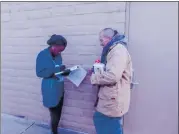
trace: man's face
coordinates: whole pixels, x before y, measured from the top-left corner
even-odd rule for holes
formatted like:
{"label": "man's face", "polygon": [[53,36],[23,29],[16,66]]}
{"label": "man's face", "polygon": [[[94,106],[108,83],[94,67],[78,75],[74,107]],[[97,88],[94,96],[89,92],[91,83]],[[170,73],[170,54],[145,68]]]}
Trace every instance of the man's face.
{"label": "man's face", "polygon": [[53,55],[55,56],[62,52],[63,50],[64,52],[65,47],[62,45],[53,45],[51,48]]}
{"label": "man's face", "polygon": [[110,38],[104,37],[102,33],[101,32],[99,37],[100,45],[103,47],[107,45],[111,40]]}

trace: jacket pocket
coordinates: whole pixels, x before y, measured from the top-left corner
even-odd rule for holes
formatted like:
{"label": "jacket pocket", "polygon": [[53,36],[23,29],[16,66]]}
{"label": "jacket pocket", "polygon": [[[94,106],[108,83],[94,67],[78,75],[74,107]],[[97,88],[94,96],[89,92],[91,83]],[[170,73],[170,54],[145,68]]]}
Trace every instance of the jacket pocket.
{"label": "jacket pocket", "polygon": [[107,86],[101,87],[99,93],[99,97],[102,99],[104,99],[107,100],[105,99],[110,100],[116,100],[118,95],[118,88],[117,84],[114,86]]}
{"label": "jacket pocket", "polygon": [[113,99],[105,100],[107,99],[103,100],[105,99],[101,99],[100,98],[98,107],[104,108],[108,108],[112,109],[117,108],[117,100],[111,100]]}

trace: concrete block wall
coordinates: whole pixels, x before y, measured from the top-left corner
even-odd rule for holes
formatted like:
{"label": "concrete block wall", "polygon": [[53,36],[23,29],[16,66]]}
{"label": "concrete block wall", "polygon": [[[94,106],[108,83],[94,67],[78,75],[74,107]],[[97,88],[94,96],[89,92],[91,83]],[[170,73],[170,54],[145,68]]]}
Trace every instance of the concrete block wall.
{"label": "concrete block wall", "polygon": [[[43,107],[40,87],[41,81],[35,74],[35,63],[36,57],[39,51],[47,47],[46,42],[50,35],[55,34],[63,34],[67,39],[68,45],[63,55],[64,64],[70,66],[78,64],[83,66],[84,68],[89,69],[92,65],[95,59],[99,57],[102,49],[99,45],[98,38],[98,34],[100,30],[106,27],[111,27],[115,28],[121,32],[125,32],[126,24],[126,2],[1,2],[1,57],[2,61],[1,68],[1,101],[2,112],[11,114],[25,116],[26,118],[49,122],[49,114],[47,109]],[[93,106],[95,98],[96,92],[89,83],[89,76],[87,76],[81,86],[77,88],[74,85],[68,81],[65,82],[65,99],[62,117],[60,124],[63,127],[90,133],[91,134],[95,133],[92,118],[94,110]]]}

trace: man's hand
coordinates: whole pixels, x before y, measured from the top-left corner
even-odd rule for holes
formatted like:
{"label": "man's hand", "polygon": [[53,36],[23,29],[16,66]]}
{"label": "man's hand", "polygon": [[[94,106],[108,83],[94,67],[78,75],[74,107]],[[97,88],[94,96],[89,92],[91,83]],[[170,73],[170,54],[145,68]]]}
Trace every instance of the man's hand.
{"label": "man's hand", "polygon": [[[93,75],[91,74],[94,73],[94,67],[92,67],[88,72],[89,75]],[[98,63],[102,62],[98,59],[94,61],[96,62],[94,63]]]}

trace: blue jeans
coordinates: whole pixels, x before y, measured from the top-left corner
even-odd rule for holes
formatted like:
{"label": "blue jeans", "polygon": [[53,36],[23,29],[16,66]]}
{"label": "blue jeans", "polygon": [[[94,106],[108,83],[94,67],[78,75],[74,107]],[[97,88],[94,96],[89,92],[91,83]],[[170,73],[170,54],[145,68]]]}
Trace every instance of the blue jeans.
{"label": "blue jeans", "polygon": [[120,123],[122,118],[120,117],[109,117],[99,112],[95,112],[93,118],[94,123],[96,131],[97,134],[121,134],[123,133],[121,123]]}

